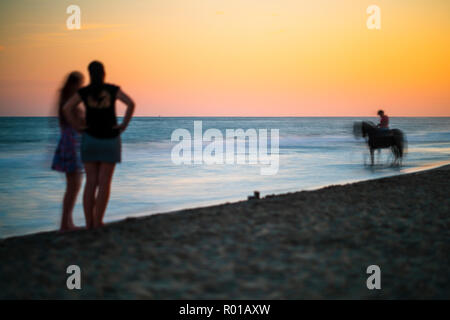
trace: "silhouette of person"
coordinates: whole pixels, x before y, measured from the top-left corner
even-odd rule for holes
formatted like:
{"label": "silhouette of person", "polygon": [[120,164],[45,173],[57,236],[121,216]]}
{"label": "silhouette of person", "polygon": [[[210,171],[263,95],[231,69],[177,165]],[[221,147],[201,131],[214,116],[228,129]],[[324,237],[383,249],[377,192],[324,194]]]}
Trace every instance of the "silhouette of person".
{"label": "silhouette of person", "polygon": [[[81,146],[81,157],[86,173],[86,182],[83,197],[83,203],[87,229],[103,226],[103,219],[109,199],[112,179],[116,163],[121,162],[121,133],[125,131],[133,115],[135,104],[132,99],[117,86],[104,82],[105,72],[103,64],[97,61],[93,61],[89,65],[90,84],[80,89],[63,107],[66,114],[70,115],[75,106],[83,102],[86,109],[86,125],[80,128],[83,132]],[[117,99],[126,104],[127,109],[122,123],[118,125],[115,104]]]}
{"label": "silhouette of person", "polygon": [[380,118],[380,121],[378,125],[376,126],[379,128],[385,129],[389,129],[389,117],[385,114],[383,110],[379,110],[378,113],[377,113]]}
{"label": "silhouette of person", "polygon": [[[51,169],[65,173],[66,177],[66,188],[63,200],[62,218],[61,220],[60,231],[68,231],[77,229],[73,222],[72,214],[78,193],[81,187],[83,166],[79,153],[79,135],[76,130],[68,121],[62,110],[64,105],[78,90],[82,85],[84,81],[84,77],[80,72],[74,71],[68,75],[59,93],[58,106],[58,116],[61,135],[54,155]],[[71,112],[76,126],[82,125],[84,121],[84,115],[82,109],[78,108],[74,108]]]}

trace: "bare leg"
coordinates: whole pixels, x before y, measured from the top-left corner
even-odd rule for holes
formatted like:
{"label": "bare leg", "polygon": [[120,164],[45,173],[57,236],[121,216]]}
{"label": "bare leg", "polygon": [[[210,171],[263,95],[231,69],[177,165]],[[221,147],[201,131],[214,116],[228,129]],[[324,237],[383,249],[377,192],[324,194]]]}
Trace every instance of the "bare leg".
{"label": "bare leg", "polygon": [[74,172],[72,173],[66,173],[66,189],[63,201],[63,207],[62,218],[61,222],[60,231],[67,231],[76,229],[76,228],[73,222],[72,215],[73,210],[76,200],[78,194],[81,187],[82,175],[80,172]]}
{"label": "bare leg", "polygon": [[84,163],[86,174],[86,181],[83,198],[83,203],[84,211],[86,222],[86,228],[90,229],[94,227],[94,211],[96,203],[96,193],[98,185],[99,177],[99,173],[100,163],[91,162]]}
{"label": "bare leg", "polygon": [[115,163],[106,163],[102,162],[100,165],[99,174],[98,189],[98,193],[96,201],[95,214],[95,227],[99,227],[103,226],[103,219],[107,206],[110,194],[110,189],[113,175],[115,167]]}

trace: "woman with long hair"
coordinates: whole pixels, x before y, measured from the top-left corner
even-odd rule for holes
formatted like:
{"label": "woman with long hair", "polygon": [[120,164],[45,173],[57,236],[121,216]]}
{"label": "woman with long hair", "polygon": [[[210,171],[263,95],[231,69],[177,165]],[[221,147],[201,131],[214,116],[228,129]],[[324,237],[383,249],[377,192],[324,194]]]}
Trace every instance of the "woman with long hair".
{"label": "woman with long hair", "polygon": [[[109,199],[111,183],[116,163],[121,162],[121,133],[125,131],[133,115],[135,105],[132,99],[117,86],[104,82],[105,72],[103,63],[94,61],[89,64],[90,85],[82,88],[68,100],[63,109],[69,120],[75,124],[77,123],[73,117],[73,111],[79,103],[83,102],[86,108],[86,125],[78,129],[83,130],[81,146],[81,157],[86,173],[86,182],[83,197],[83,204],[87,228],[95,228],[103,226],[103,219]],[[118,125],[115,104],[117,99],[126,104],[127,109],[122,123]]]}
{"label": "woman with long hair", "polygon": [[[80,72],[74,71],[68,75],[59,93],[58,104],[58,116],[61,135],[53,158],[52,169],[61,172],[65,173],[66,179],[66,188],[63,200],[62,217],[60,227],[60,231],[68,231],[77,229],[73,222],[72,214],[76,199],[80,189],[82,180],[82,174],[83,166],[79,154],[79,135],[76,130],[68,121],[62,110],[65,103],[79,90],[83,83],[84,77]],[[76,107],[71,112],[71,116],[77,127],[83,126],[84,116],[77,103]]]}

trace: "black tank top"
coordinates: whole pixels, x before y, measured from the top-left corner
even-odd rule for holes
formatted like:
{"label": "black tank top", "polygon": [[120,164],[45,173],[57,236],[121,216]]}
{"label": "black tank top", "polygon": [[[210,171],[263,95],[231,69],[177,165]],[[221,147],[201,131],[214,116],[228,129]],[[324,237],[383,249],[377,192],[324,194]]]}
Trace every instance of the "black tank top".
{"label": "black tank top", "polygon": [[78,92],[82,99],[86,107],[86,122],[87,128],[85,132],[94,137],[101,138],[112,138],[118,136],[120,133],[119,129],[112,128],[117,125],[117,120],[115,107],[115,103],[119,89],[119,87],[111,84],[102,84],[100,88],[95,88],[91,85],[81,88]]}

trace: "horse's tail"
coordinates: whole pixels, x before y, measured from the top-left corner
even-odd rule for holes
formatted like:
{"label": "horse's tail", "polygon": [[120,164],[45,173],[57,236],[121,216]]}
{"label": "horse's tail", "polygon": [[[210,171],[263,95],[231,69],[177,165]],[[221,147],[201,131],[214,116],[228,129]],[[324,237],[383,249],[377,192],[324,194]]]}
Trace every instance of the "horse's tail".
{"label": "horse's tail", "polygon": [[399,156],[401,159],[406,152],[407,144],[407,143],[404,135],[402,131],[398,129],[394,129],[392,130],[393,134],[396,147],[397,146],[399,154]]}

